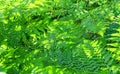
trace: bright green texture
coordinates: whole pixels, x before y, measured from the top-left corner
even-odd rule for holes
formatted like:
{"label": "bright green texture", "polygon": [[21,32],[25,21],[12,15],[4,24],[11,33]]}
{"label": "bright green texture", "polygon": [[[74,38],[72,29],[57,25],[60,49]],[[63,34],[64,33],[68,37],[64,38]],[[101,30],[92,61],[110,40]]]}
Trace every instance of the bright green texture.
{"label": "bright green texture", "polygon": [[5,72],[8,74],[120,74],[120,0],[0,0],[0,72]]}

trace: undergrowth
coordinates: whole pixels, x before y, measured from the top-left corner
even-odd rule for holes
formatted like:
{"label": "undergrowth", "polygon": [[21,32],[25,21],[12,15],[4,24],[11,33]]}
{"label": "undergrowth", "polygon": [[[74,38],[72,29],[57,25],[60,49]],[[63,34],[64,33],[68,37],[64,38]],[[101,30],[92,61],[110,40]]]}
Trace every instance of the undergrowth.
{"label": "undergrowth", "polygon": [[118,0],[16,0],[18,1],[10,0],[5,0],[7,1],[1,0],[0,3],[0,70],[1,72],[5,72],[8,74],[119,74],[120,72],[120,50],[119,52],[120,46],[120,14],[119,16],[120,8],[120,1]]}

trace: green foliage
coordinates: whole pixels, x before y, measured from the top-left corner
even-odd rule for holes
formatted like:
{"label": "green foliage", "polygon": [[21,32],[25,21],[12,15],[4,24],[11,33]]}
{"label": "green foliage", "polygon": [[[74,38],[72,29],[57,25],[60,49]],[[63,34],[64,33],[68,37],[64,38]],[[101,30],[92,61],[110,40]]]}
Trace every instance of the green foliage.
{"label": "green foliage", "polygon": [[5,0],[7,1],[1,0],[0,3],[0,72],[5,72],[8,74],[119,74],[120,72],[120,51],[119,53],[120,45],[120,14],[119,16],[120,8],[120,1],[118,0],[16,0],[11,0],[13,1]]}

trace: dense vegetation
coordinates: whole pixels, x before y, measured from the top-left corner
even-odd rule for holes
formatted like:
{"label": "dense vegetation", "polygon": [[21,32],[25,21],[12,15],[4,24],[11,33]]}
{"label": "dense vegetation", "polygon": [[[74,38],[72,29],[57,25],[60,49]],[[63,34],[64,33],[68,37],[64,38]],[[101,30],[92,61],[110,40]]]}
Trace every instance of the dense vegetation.
{"label": "dense vegetation", "polygon": [[5,72],[8,74],[120,74],[120,0],[0,0],[0,72]]}

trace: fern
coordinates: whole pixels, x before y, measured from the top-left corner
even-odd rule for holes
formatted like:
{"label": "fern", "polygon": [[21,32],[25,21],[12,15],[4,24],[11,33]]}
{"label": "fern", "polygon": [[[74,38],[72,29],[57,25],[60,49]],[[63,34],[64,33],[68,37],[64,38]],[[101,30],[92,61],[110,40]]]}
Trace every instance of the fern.
{"label": "fern", "polygon": [[120,60],[119,56],[120,35],[119,36],[120,31],[119,18],[119,4],[120,6],[119,0],[115,0],[111,1],[107,0],[102,1],[100,0],[88,0],[84,1],[76,0],[64,0],[66,1],[60,0],[32,0],[30,1],[26,0],[10,1],[6,1],[6,2],[1,0],[0,3],[0,70],[5,72],[9,74],[37,74],[41,73],[46,74],[46,73],[51,74],[62,74],[60,73],[69,74],[104,74],[111,73],[116,74],[120,72],[119,69]]}
{"label": "fern", "polygon": [[[106,30],[105,35],[105,37],[106,41],[105,39],[106,45],[105,47],[107,51],[108,49],[109,53],[110,51],[112,55],[116,55],[118,53],[119,49],[119,44],[118,46],[119,42],[119,36],[120,38],[119,33],[119,29],[118,31],[119,27],[119,24],[113,23],[111,24],[110,24]],[[114,58],[112,59],[116,59],[117,57],[110,56]],[[109,58],[110,60],[110,57]],[[111,64],[112,64],[112,63],[111,62]]]}

